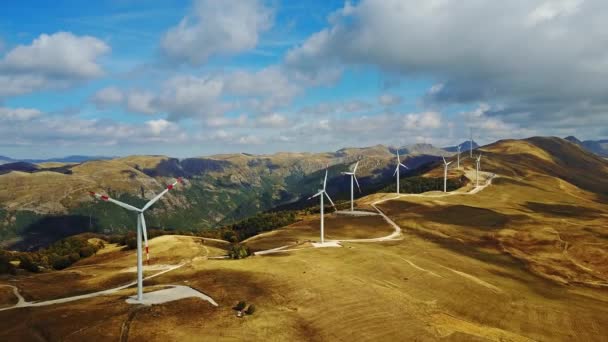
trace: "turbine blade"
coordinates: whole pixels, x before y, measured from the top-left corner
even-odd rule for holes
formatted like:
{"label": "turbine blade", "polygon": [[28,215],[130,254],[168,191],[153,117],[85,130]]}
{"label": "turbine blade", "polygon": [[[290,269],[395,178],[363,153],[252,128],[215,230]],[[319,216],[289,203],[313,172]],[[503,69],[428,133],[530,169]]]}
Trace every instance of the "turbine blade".
{"label": "turbine blade", "polygon": [[355,165],[352,173],[355,174],[359,163],[359,161],[357,161]]}
{"label": "turbine blade", "polygon": [[143,212],[141,214],[140,212],[141,220],[141,226],[143,234],[144,240],[144,244],[146,256],[146,260],[149,264],[149,249],[148,244],[147,229]]}
{"label": "turbine blade", "polygon": [[398,170],[399,166],[398,164],[394,172],[393,176],[395,176]]}
{"label": "turbine blade", "polygon": [[357,179],[355,175],[353,173],[353,175],[355,182],[356,183],[360,193],[361,193],[361,189]]}
{"label": "turbine blade", "polygon": [[407,165],[401,164],[399,165],[405,168],[405,169],[409,169],[409,167],[405,166]]}
{"label": "turbine blade", "polygon": [[321,191],[320,191],[314,195],[308,198],[309,201],[311,199],[317,197],[323,193],[322,189]]}
{"label": "turbine blade", "polygon": [[146,204],[142,209],[142,211],[145,211],[162,197],[169,191],[173,189],[178,183],[182,183],[181,177],[173,183],[167,186],[167,188],[160,193],[147,203]]}
{"label": "turbine blade", "polygon": [[323,192],[330,202],[334,208],[336,210],[337,210],[335,205],[333,201],[331,199],[327,193],[328,192],[323,191]]}
{"label": "turbine blade", "polygon": [[397,147],[397,160],[399,164],[400,162],[399,149]]}
{"label": "turbine blade", "polygon": [[451,160],[450,162],[446,163],[446,166],[450,165],[452,162]]}
{"label": "turbine blade", "polygon": [[446,160],[442,155],[442,157],[444,164],[446,164]]}
{"label": "turbine blade", "polygon": [[141,210],[135,207],[120,201],[114,199],[106,195],[104,195],[98,194],[94,192],[90,192],[90,195],[98,199],[109,202],[113,203],[128,210],[137,212],[141,212]]}
{"label": "turbine blade", "polygon": [[324,179],[323,186],[323,190],[327,189],[326,188],[326,184],[328,175],[328,170],[326,169],[325,177]]}

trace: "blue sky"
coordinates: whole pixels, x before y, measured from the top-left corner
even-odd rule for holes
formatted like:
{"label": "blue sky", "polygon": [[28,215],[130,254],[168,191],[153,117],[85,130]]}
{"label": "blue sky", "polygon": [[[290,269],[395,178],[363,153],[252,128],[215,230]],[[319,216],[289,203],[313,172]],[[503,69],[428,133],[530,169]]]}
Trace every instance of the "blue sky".
{"label": "blue sky", "polygon": [[607,86],[603,80],[608,70],[608,50],[601,44],[604,2],[586,0],[520,1],[504,4],[475,1],[465,4],[449,0],[421,3],[411,0],[309,1],[300,3],[279,0],[171,1],[114,0],[105,2],[59,1],[5,1],[0,18],[0,154],[18,158],[42,158],[73,154],[107,155],[162,154],[181,157],[230,152],[269,153],[280,151],[332,151],[343,147],[381,144],[400,145],[425,142],[441,146],[462,142],[472,126],[477,140],[486,143],[499,139],[544,135],[575,135],[586,140],[608,137]]}

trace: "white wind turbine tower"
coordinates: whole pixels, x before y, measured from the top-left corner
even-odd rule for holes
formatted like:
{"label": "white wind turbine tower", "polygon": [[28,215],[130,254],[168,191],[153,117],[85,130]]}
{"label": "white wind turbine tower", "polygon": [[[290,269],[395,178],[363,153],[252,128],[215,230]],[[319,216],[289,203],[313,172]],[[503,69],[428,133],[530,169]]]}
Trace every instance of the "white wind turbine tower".
{"label": "white wind turbine tower", "polygon": [[357,161],[354,167],[352,172],[342,172],[343,175],[350,175],[351,181],[350,187],[351,189],[351,212],[355,211],[354,210],[354,182],[356,182],[358,188],[360,193],[361,193],[361,191],[360,186],[356,177],[356,172],[359,162],[360,161]]}
{"label": "white wind turbine tower", "polygon": [[324,242],[324,197],[323,195],[327,196],[327,198],[335,209],[336,209],[334,202],[333,202],[329,196],[326,191],[326,185],[328,173],[328,171],[326,168],[325,177],[323,183],[323,189],[321,189],[314,195],[308,198],[308,200],[320,196],[320,232],[321,244],[325,243]]}
{"label": "white wind turbine tower", "polygon": [[147,230],[144,216],[144,212],[148,209],[163,196],[169,191],[173,189],[178,183],[184,183],[180,176],[174,183],[167,186],[168,187],[151,200],[145,204],[143,208],[140,209],[112,198],[106,195],[101,195],[94,192],[89,193],[96,198],[115,204],[126,209],[137,213],[137,300],[140,301],[143,299],[143,276],[142,253],[142,248],[141,244],[143,235],[145,251],[146,251],[146,259],[149,263],[149,252],[147,234]]}
{"label": "white wind turbine tower", "polygon": [[480,153],[476,159],[476,187],[479,187],[479,176],[480,164],[480,160],[482,155]]}
{"label": "white wind turbine tower", "polygon": [[447,192],[447,173],[449,164],[453,163],[451,162],[453,161],[447,162],[444,157],[441,158],[443,158],[444,166],[444,192]]}
{"label": "white wind turbine tower", "polygon": [[394,177],[396,174],[397,190],[397,194],[401,193],[400,192],[400,187],[399,183],[400,179],[400,166],[406,168],[404,169],[409,169],[408,167],[400,162],[399,150],[397,148],[397,163],[395,171],[393,175]]}
{"label": "white wind turbine tower", "polygon": [[461,145],[458,145],[457,148],[457,169],[460,169],[460,159],[461,149]]}

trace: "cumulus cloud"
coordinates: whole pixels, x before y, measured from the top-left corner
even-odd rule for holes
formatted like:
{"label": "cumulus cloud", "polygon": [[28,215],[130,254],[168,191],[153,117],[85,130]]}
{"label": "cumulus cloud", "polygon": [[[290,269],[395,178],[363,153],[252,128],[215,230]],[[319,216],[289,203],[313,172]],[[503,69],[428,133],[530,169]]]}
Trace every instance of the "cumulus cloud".
{"label": "cumulus cloud", "polygon": [[162,119],[149,121],[138,124],[130,124],[122,123],[111,120],[85,119],[73,117],[68,118],[55,115],[46,115],[35,109],[12,109],[2,108],[0,112],[0,120],[11,119],[10,125],[0,125],[0,146],[10,147],[21,146],[38,146],[42,144],[54,146],[73,146],[80,149],[87,147],[107,146],[142,145],[154,142],[165,143],[186,143],[189,139],[188,135],[176,124]]}
{"label": "cumulus cloud", "polygon": [[223,116],[207,118],[206,122],[206,126],[214,128],[221,127],[241,127],[245,125],[248,121],[247,115],[241,115],[235,118],[231,117],[227,117]]}
{"label": "cumulus cloud", "polygon": [[579,7],[583,2],[583,0],[553,0],[551,1],[545,1],[535,8],[528,16],[527,21],[529,25],[534,26],[561,16],[569,16],[578,11]]}
{"label": "cumulus cloud", "polygon": [[191,14],[182,19],[178,25],[168,30],[164,35],[161,41],[161,47],[167,56],[196,65],[203,63],[213,54],[234,54],[255,48],[258,43],[259,35],[270,28],[273,23],[273,11],[258,0],[230,0],[226,1],[204,0],[196,0]]}
{"label": "cumulus cloud", "polygon": [[0,107],[0,121],[27,121],[38,117],[42,115],[42,112],[36,109],[28,108],[12,108]]}
{"label": "cumulus cloud", "polygon": [[161,133],[169,131],[174,132],[178,131],[178,127],[175,123],[162,119],[157,119],[159,120],[154,120],[146,121],[145,124],[150,132],[154,135],[157,136],[161,135]]}
{"label": "cumulus cloud", "polygon": [[223,74],[203,75],[177,75],[169,78],[161,83],[159,89],[151,90],[128,90],[122,91],[113,86],[99,90],[90,100],[100,108],[118,105],[132,112],[148,114],[163,113],[168,114],[170,120],[177,121],[187,118],[196,118],[206,120],[213,125],[216,121],[221,125],[219,119],[207,120],[211,118],[217,118],[231,110],[239,110],[257,113],[268,113],[289,105],[294,97],[302,92],[303,87],[291,80],[283,69],[276,66],[272,66],[253,71],[238,70]]}
{"label": "cumulus cloud", "polygon": [[248,71],[238,70],[228,75],[225,80],[227,92],[237,95],[246,96],[262,96],[275,98],[281,100],[289,101],[300,91],[300,87],[296,83],[291,81],[283,70],[276,66],[272,66],[256,71]]}
{"label": "cumulus cloud", "polygon": [[256,122],[257,126],[262,127],[272,127],[276,128],[281,127],[285,127],[289,122],[286,116],[278,113],[272,113],[270,114],[263,115],[257,118]]}
{"label": "cumulus cloud", "polygon": [[328,115],[363,112],[368,111],[374,107],[366,101],[354,99],[356,100],[337,101],[329,102],[320,102],[314,105],[305,106],[299,110],[299,113],[303,115],[313,115],[315,116]]}
{"label": "cumulus cloud", "polygon": [[122,91],[115,87],[106,87],[96,92],[92,98],[92,102],[99,108],[103,109],[112,106],[118,105],[122,103],[125,97]]}
{"label": "cumulus cloud", "polygon": [[154,114],[158,112],[158,108],[155,102],[156,100],[153,94],[149,92],[133,91],[128,94],[126,98],[126,106],[129,111],[138,113],[147,114]]}
{"label": "cumulus cloud", "polygon": [[53,88],[63,88],[73,85],[78,82],[92,79],[103,75],[103,69],[97,60],[101,56],[109,52],[110,48],[106,43],[94,37],[88,36],[77,36],[69,32],[59,32],[51,35],[42,34],[29,45],[20,45],[8,51],[0,60],[0,96],[19,95],[42,89]]}
{"label": "cumulus cloud", "polygon": [[421,113],[414,113],[406,114],[404,118],[404,124],[405,128],[410,129],[435,129],[440,127],[442,122],[441,114],[437,112],[425,112]]}
{"label": "cumulus cloud", "polygon": [[[608,75],[608,56],[603,45],[596,43],[605,37],[605,15],[608,5],[605,1],[547,0],[497,2],[448,0],[420,2],[413,0],[363,0],[354,5],[348,4],[331,16],[328,27],[312,35],[300,45],[290,50],[285,57],[286,65],[311,72],[338,65],[374,65],[385,71],[414,76],[422,75],[441,81],[430,93],[427,102],[437,105],[468,104],[483,102],[502,104],[506,109],[489,114],[503,116],[504,120],[524,124],[546,124],[553,128],[574,116],[579,117],[577,127],[585,127],[608,109],[608,85],[605,81]],[[522,112],[532,113],[526,121],[521,121]]]}
{"label": "cumulus cloud", "polygon": [[400,96],[389,94],[383,94],[379,96],[378,101],[381,105],[386,107],[400,104],[403,100]]}

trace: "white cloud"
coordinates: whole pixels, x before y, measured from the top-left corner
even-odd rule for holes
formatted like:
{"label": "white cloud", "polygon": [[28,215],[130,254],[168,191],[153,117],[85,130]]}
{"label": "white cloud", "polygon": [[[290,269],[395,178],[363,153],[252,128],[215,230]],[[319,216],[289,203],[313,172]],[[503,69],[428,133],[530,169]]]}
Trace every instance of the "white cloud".
{"label": "white cloud", "polygon": [[527,21],[529,25],[534,26],[546,21],[550,21],[559,16],[568,16],[576,13],[583,2],[583,0],[552,0],[544,2],[534,9],[528,16]]}
{"label": "white cloud", "polygon": [[171,144],[186,143],[191,138],[176,124],[162,119],[148,121],[143,123],[131,124],[121,123],[110,120],[84,119],[73,117],[68,118],[59,116],[45,115],[35,109],[1,109],[0,114],[0,121],[8,111],[7,117],[12,118],[10,125],[0,125],[0,146],[34,146],[38,148],[42,145],[55,146],[71,146],[81,150],[87,147],[107,146],[144,145],[154,142]]}
{"label": "white cloud", "polygon": [[69,32],[59,32],[51,35],[42,34],[29,45],[20,45],[7,52],[0,60],[0,72],[4,75],[0,75],[0,96],[19,95],[42,89],[53,88],[64,88],[79,82],[102,76],[104,72],[98,61],[99,57],[109,52],[110,48],[106,43],[94,37],[88,36],[77,36]]}
{"label": "white cloud", "polygon": [[437,94],[443,89],[444,85],[445,84],[440,83],[432,86],[431,87],[428,92],[430,95],[434,95]]}
{"label": "white cloud", "polygon": [[176,124],[166,120],[162,119],[157,119],[159,120],[152,120],[145,122],[145,124],[153,135],[157,136],[164,132],[169,131],[177,131],[177,126]]}
{"label": "white cloud", "polygon": [[162,92],[159,96],[159,103],[162,108],[170,113],[171,117],[175,120],[186,117],[210,117],[222,114],[227,108],[220,102],[224,87],[224,81],[219,78],[209,78],[190,76],[177,76],[170,79],[164,83]]}
{"label": "white cloud", "polygon": [[115,87],[107,87],[100,90],[93,95],[92,101],[96,104],[98,108],[105,108],[111,106],[118,105],[122,103],[125,97],[122,91]]}
{"label": "white cloud", "polygon": [[380,104],[386,107],[400,104],[403,100],[400,96],[389,94],[383,94],[379,96],[378,101]]}
{"label": "white cloud", "polygon": [[372,105],[364,101],[360,100],[347,100],[345,101],[321,102],[314,105],[307,106],[300,109],[298,113],[305,115],[312,115],[316,116],[352,113],[364,112],[372,109]]}
{"label": "white cloud", "polygon": [[263,143],[264,141],[259,137],[251,135],[245,135],[247,136],[242,136],[238,138],[237,143],[243,145],[258,145]]}
{"label": "white cloud", "polygon": [[[332,15],[327,27],[313,34],[309,38],[286,54],[285,63],[290,67],[308,74],[318,73],[326,68],[370,66],[378,67],[385,72],[410,77],[424,76],[439,81],[437,86],[430,89],[427,104],[442,105],[484,103],[503,104],[506,109],[493,114],[503,116],[503,120],[523,125],[542,124],[548,128],[556,128],[573,116],[578,116],[578,127],[586,127],[587,123],[608,111],[608,82],[608,55],[601,43],[606,35],[605,25],[608,1],[547,0],[513,1],[504,2],[443,0],[422,2],[413,0],[361,0],[354,5],[348,4]],[[529,121],[521,121],[518,112],[530,112]]]}
{"label": "white cloud", "polygon": [[133,112],[147,114],[154,114],[158,112],[158,108],[155,103],[155,98],[153,94],[149,92],[143,92],[135,91],[129,93],[126,98],[126,103],[127,109]]}
{"label": "white cloud", "polygon": [[96,59],[110,50],[109,46],[99,39],[89,36],[76,36],[69,32],[59,32],[51,35],[42,34],[29,45],[19,45],[7,53],[0,63],[0,68],[14,72],[39,73],[60,78],[67,78],[88,79],[98,77],[103,74],[101,67],[97,64]]}
{"label": "white cloud", "polygon": [[12,108],[0,107],[0,121],[27,121],[38,117],[42,115],[42,112],[36,109],[26,108]]}
{"label": "white cloud", "polygon": [[280,127],[284,127],[288,125],[288,119],[284,115],[277,113],[273,113],[265,115],[264,115],[257,118],[256,122],[257,126],[262,127],[273,127],[275,128]]}
{"label": "white cloud", "polygon": [[248,119],[246,115],[241,115],[235,118],[222,116],[208,118],[206,121],[207,126],[215,128],[218,127],[239,127],[243,126],[247,123]]}
{"label": "white cloud", "polygon": [[132,112],[149,114],[158,113],[167,113],[171,121],[176,121],[186,118],[195,118],[206,120],[211,124],[223,125],[219,117],[231,110],[238,110],[257,113],[268,113],[290,104],[292,99],[303,90],[299,85],[288,78],[283,69],[273,66],[254,71],[237,70],[229,73],[205,76],[185,75],[177,75],[165,80],[157,90],[136,90],[122,91],[114,87],[103,88],[92,97],[92,102],[99,106],[120,105]]}
{"label": "white cloud", "polygon": [[234,0],[228,1],[196,0],[192,14],[183,18],[177,26],[173,27],[166,32],[161,41],[161,47],[168,57],[198,65],[206,61],[212,54],[234,54],[255,48],[258,43],[259,35],[270,28],[273,22],[273,12],[260,1],[256,0]]}
{"label": "white cloud", "polygon": [[226,91],[237,95],[252,96],[263,96],[280,99],[288,101],[296,95],[300,90],[297,85],[289,80],[287,76],[280,68],[271,66],[254,72],[238,70],[230,74],[226,77]]}
{"label": "white cloud", "polygon": [[428,111],[430,112],[414,113],[406,114],[404,120],[404,126],[408,129],[435,129],[440,127],[442,122],[441,114],[437,112]]}

